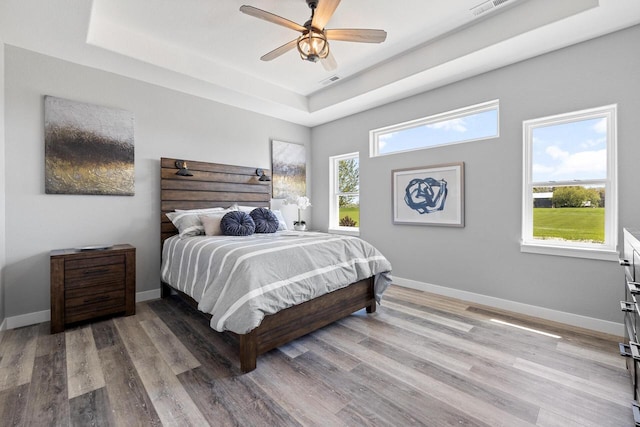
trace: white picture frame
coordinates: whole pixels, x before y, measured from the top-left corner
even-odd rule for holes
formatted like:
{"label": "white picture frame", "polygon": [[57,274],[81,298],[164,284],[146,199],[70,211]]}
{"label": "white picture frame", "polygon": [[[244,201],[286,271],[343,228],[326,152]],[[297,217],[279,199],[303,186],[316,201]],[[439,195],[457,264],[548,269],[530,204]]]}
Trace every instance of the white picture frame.
{"label": "white picture frame", "polygon": [[460,162],[413,168],[392,170],[392,224],[446,226],[453,227],[464,227],[464,162]]}

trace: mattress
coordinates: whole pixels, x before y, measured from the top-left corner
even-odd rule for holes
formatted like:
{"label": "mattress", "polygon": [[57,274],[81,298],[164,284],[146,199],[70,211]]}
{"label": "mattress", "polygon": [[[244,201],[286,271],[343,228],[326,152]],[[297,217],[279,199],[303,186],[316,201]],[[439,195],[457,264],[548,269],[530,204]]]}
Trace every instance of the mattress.
{"label": "mattress", "polygon": [[378,302],[391,281],[391,264],[375,247],[358,237],[309,232],[284,231],[270,234],[256,234],[249,236],[201,236],[182,238],[176,235],[164,241],[161,271],[161,279],[166,283],[190,296],[197,301],[199,310],[212,315],[210,327],[221,332],[226,330],[241,334],[248,333],[259,325],[265,316],[347,286],[352,283],[374,276],[375,297]]}

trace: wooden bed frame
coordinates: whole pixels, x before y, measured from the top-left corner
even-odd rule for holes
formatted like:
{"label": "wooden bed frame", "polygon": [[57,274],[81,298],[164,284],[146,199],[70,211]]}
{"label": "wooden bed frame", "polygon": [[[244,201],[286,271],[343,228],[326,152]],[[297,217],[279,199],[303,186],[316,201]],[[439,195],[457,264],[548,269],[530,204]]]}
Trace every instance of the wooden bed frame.
{"label": "wooden bed frame", "polygon": [[[189,169],[194,176],[177,176],[176,162],[181,159],[161,158],[161,239],[163,243],[168,237],[177,234],[177,230],[165,214],[176,209],[192,209],[212,207],[227,207],[234,204],[269,207],[271,198],[271,181],[260,181],[255,168],[235,166],[186,160]],[[265,317],[257,328],[246,334],[238,335],[241,371],[248,372],[256,368],[257,356],[347,316],[363,308],[369,313],[375,312],[376,308],[373,276],[325,295]],[[193,305],[197,306],[197,302],[185,294],[172,288],[164,282],[161,285],[161,297],[168,297],[173,289]],[[270,171],[265,169],[266,176],[271,176]]]}

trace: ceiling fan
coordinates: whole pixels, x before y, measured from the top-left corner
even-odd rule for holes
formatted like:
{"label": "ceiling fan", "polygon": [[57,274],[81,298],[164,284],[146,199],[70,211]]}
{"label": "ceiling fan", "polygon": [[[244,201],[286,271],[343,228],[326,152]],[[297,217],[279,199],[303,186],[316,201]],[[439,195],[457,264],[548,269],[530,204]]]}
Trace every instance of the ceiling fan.
{"label": "ceiling fan", "polygon": [[260,59],[264,61],[270,61],[297,47],[299,53],[302,59],[314,62],[320,61],[326,70],[330,71],[336,68],[337,64],[330,50],[329,40],[369,43],[380,43],[385,41],[387,34],[384,30],[374,29],[324,29],[326,25],[334,13],[341,0],[305,0],[311,11],[311,17],[305,24],[301,25],[266,11],[247,5],[240,6],[240,11],[251,16],[258,18],[292,29],[302,34],[298,37],[264,55]]}

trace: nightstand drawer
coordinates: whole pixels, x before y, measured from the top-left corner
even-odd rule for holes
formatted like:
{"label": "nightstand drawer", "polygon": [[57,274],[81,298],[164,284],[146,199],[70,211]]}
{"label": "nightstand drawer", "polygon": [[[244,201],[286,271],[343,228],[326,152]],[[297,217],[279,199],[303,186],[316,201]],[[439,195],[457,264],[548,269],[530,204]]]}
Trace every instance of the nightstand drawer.
{"label": "nightstand drawer", "polygon": [[109,265],[118,264],[123,264],[125,261],[125,255],[111,255],[109,256],[104,256],[89,258],[73,260],[67,260],[65,263],[65,270],[82,269],[90,269],[93,267],[104,267]]}
{"label": "nightstand drawer", "polygon": [[103,286],[111,288],[118,288],[124,286],[125,278],[125,265],[122,263],[119,264],[105,265],[98,265],[90,267],[75,269],[65,269],[65,289],[70,289],[78,287],[97,286]]}
{"label": "nightstand drawer", "polygon": [[66,298],[65,305],[65,309],[67,313],[89,311],[93,310],[98,306],[103,306],[105,307],[118,304],[123,305],[124,303],[124,289],[120,290],[99,293],[72,298]]}
{"label": "nightstand drawer", "polygon": [[88,285],[81,287],[72,287],[65,290],[65,299],[73,298],[84,297],[112,291],[125,290],[125,283],[124,279],[119,281],[107,282],[99,283]]}
{"label": "nightstand drawer", "polygon": [[[65,309],[65,318],[68,323],[91,319],[106,315],[120,313],[125,311],[125,295],[124,291],[116,291],[112,292],[100,294],[87,297],[76,298],[68,300]],[[72,307],[70,304],[74,304]]]}

